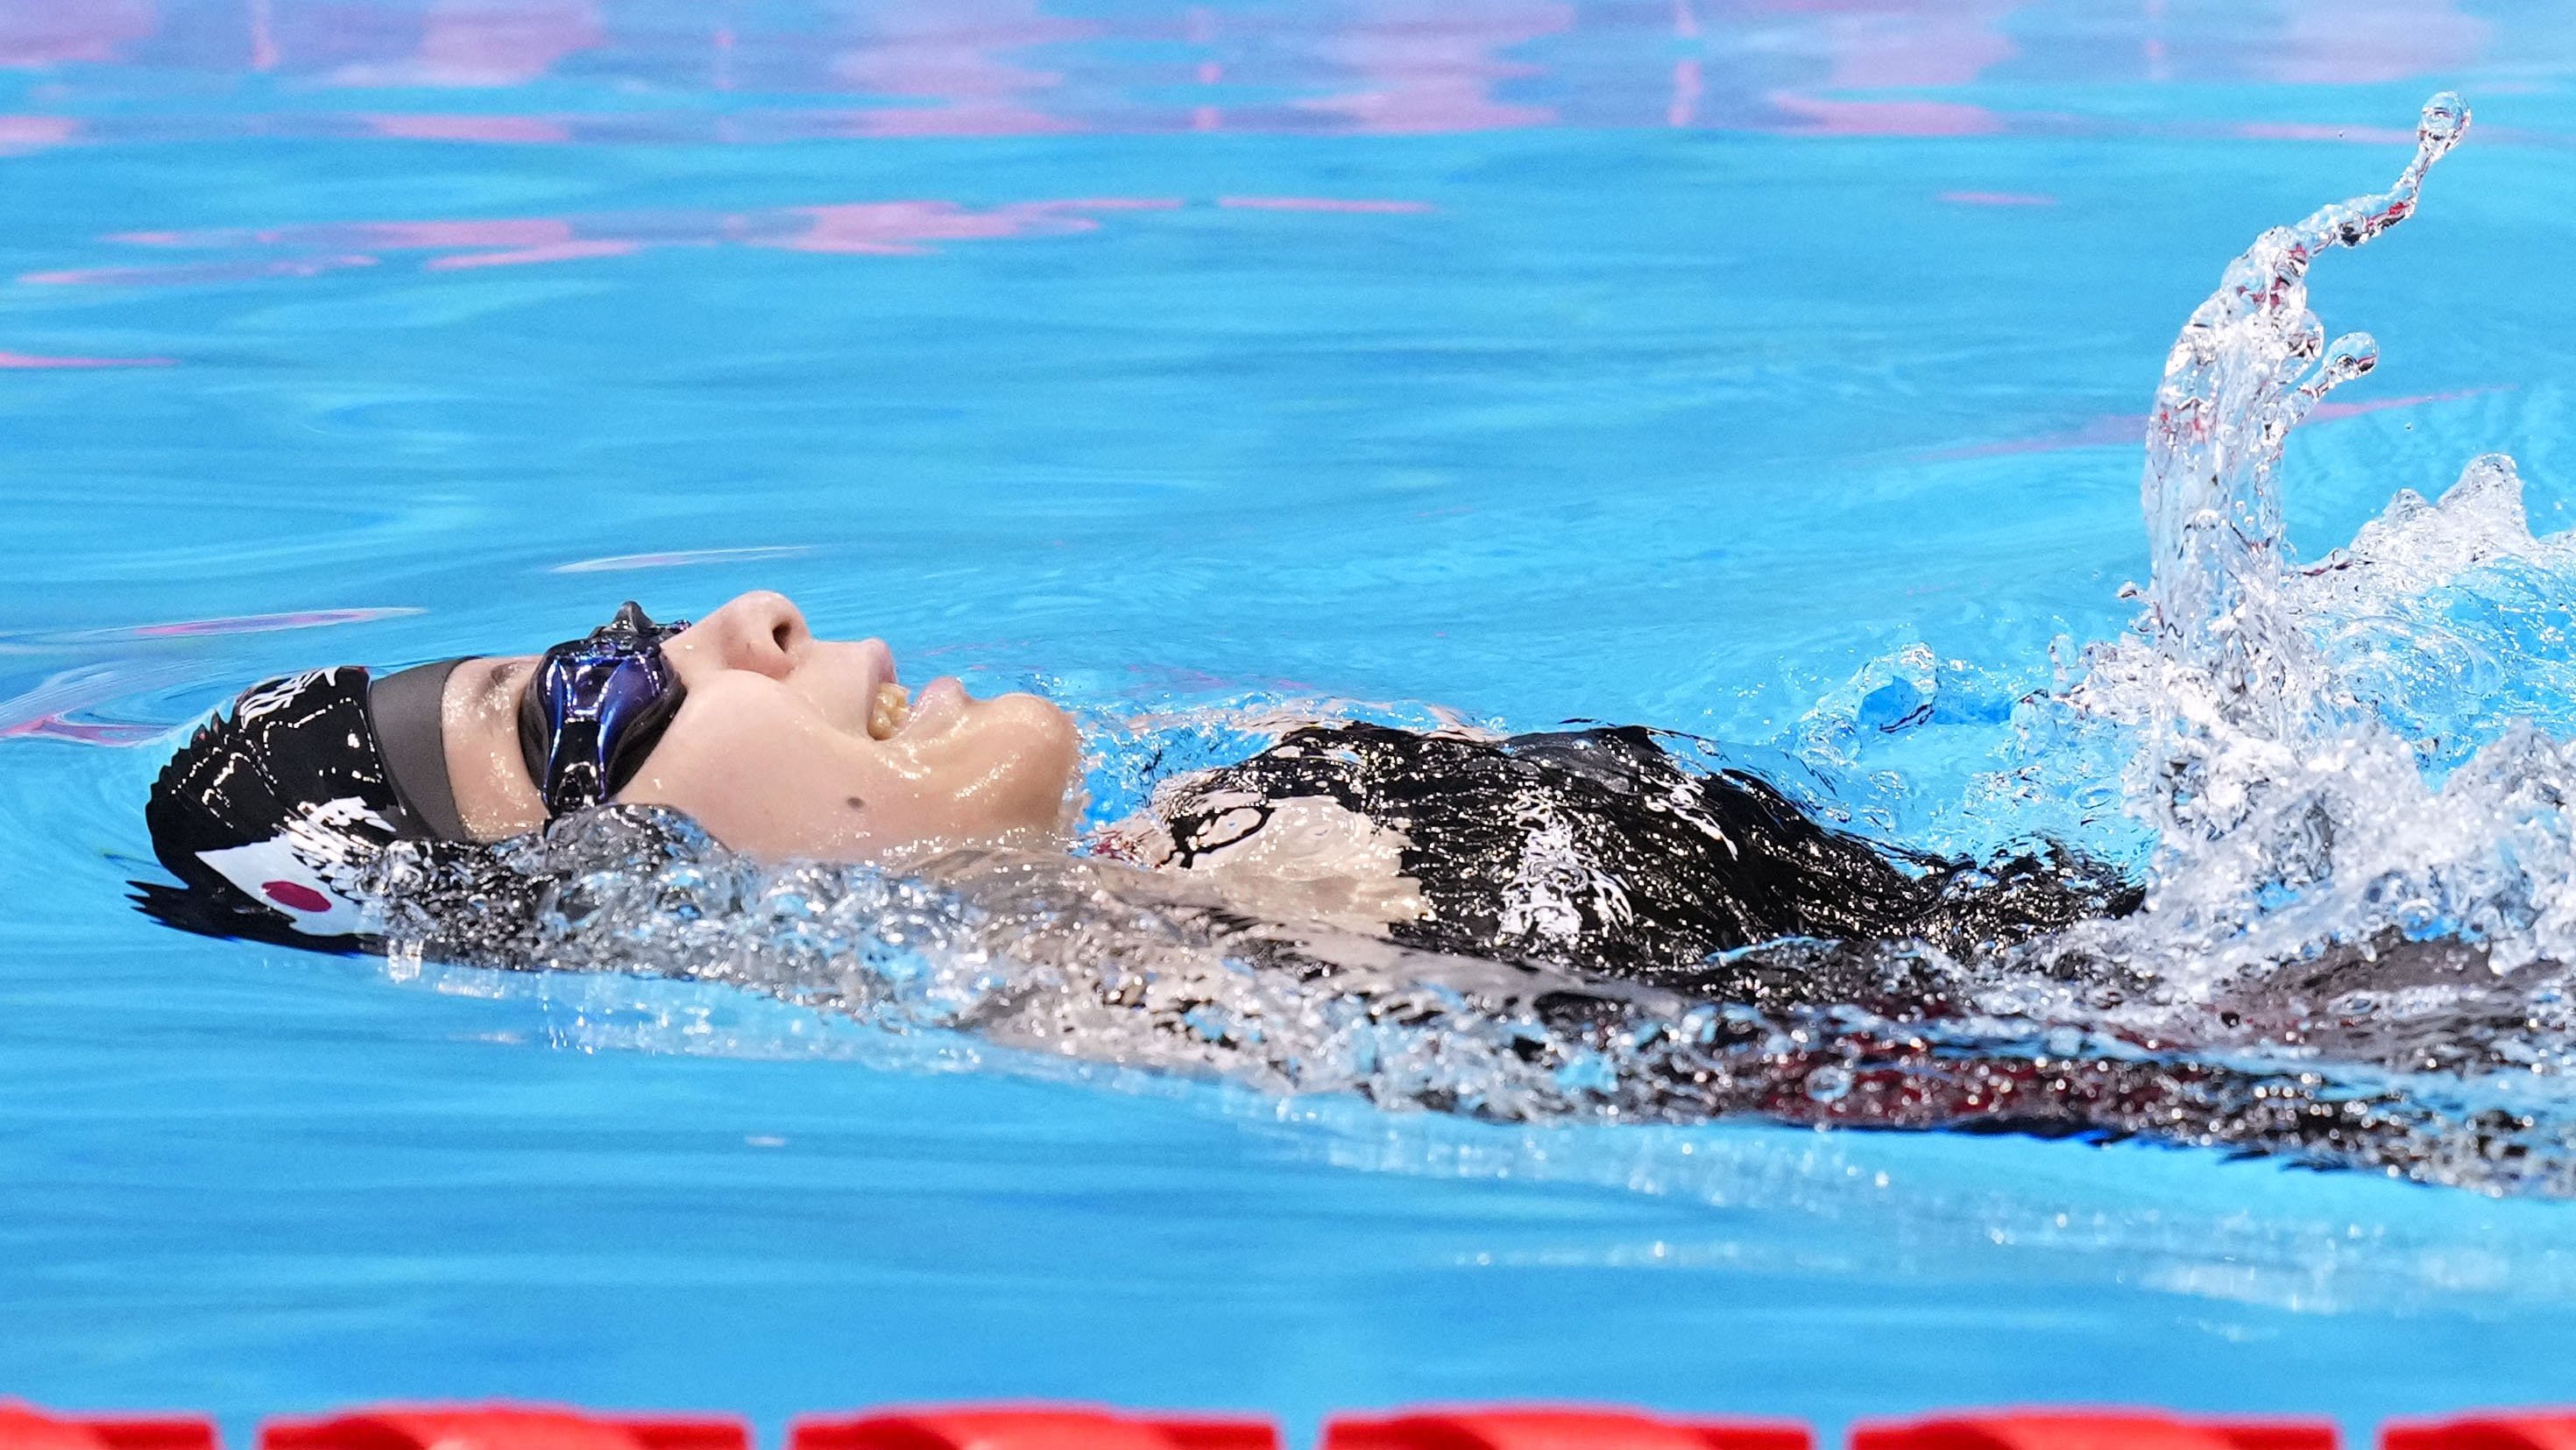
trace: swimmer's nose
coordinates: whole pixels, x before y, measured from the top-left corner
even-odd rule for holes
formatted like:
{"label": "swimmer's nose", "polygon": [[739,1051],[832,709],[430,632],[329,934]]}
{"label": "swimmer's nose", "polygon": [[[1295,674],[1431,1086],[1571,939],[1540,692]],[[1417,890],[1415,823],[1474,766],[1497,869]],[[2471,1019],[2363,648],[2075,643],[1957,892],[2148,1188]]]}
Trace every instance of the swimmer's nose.
{"label": "swimmer's nose", "polygon": [[793,670],[811,636],[805,617],[792,601],[773,591],[754,591],[736,597],[698,623],[689,633],[709,632],[703,647],[712,647],[724,667],[747,670],[782,679]]}

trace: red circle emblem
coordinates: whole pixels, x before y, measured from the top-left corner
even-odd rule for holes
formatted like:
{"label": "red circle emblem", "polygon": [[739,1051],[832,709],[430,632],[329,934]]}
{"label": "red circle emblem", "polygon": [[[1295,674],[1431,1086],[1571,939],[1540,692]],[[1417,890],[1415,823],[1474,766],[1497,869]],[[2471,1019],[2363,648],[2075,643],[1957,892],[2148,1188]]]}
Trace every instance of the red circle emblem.
{"label": "red circle emblem", "polygon": [[323,894],[303,884],[284,880],[273,880],[262,884],[261,890],[269,899],[292,910],[309,913],[321,913],[330,910],[331,902]]}

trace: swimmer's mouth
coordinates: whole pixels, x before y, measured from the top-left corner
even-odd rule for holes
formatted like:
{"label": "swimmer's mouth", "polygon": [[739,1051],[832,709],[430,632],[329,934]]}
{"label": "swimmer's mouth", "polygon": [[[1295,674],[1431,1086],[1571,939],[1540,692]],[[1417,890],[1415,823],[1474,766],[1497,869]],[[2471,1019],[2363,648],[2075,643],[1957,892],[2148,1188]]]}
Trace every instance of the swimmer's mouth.
{"label": "swimmer's mouth", "polygon": [[911,719],[911,699],[909,691],[899,684],[885,682],[876,689],[866,730],[871,737],[880,741],[892,739]]}

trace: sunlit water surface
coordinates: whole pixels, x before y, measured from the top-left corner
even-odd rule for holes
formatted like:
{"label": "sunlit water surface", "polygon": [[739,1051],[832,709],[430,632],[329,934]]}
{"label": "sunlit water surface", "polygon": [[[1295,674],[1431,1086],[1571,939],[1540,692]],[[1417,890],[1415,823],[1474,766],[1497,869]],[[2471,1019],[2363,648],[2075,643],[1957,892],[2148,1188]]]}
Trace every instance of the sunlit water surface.
{"label": "sunlit water surface", "polygon": [[[1098,720],[1439,707],[1514,730],[1579,718],[1671,726],[1800,768],[1879,833],[1967,850],[2045,830],[2146,861],[2117,771],[2038,769],[2064,720],[2015,702],[2083,678],[2136,726],[2148,635],[2088,664],[2075,649],[2205,593],[2150,591],[2139,448],[2174,331],[2260,229],[2388,184],[2433,88],[2467,92],[2479,121],[2401,233],[2318,262],[2311,305],[2378,338],[2382,364],[2303,423],[2276,482],[2299,556],[2344,546],[2404,488],[2438,496],[2478,454],[2513,454],[2534,531],[2567,526],[2573,22],[2545,7],[2373,3],[1118,6],[1112,4],[0,2],[0,498],[0,873],[0,1390],[68,1404],[184,1403],[249,1417],[365,1397],[524,1396],[791,1411],[896,1398],[1063,1396],[1320,1412],[1399,1399],[1574,1396],[1841,1419],[1938,1403],[2044,1398],[2375,1415],[2562,1395],[2576,1280],[2569,1206],[2165,1148],[1754,1127],[1500,1126],[1025,1056],[938,1031],[900,1034],[716,985],[391,966],[180,937],[124,907],[146,851],[136,808],[176,728],[265,673],[543,643],[628,595],[684,613],[757,585],[793,593],[825,633],[882,633],[912,674],[1053,691]],[[2322,656],[2439,785],[2525,719],[2576,735],[2575,576],[2553,545],[2461,582],[2510,532],[2484,516],[2377,553],[2422,587],[2294,585]],[[2508,900],[2488,858],[2541,859],[2471,830],[2430,866],[2444,926]],[[2319,807],[2465,831],[2493,769],[2441,794]],[[2269,745],[2375,741],[2323,688]],[[2349,897],[2311,890],[2257,944],[2311,946]],[[2540,909],[2491,933],[2523,954],[2560,948],[2563,921]],[[2225,852],[2194,857],[2211,913],[2233,901]],[[2176,759],[2222,775],[2246,762],[2199,734]],[[2178,971],[2238,948],[2170,933]],[[2188,809],[2162,825],[2252,840]],[[2521,1091],[2567,1119],[2547,1074]]]}

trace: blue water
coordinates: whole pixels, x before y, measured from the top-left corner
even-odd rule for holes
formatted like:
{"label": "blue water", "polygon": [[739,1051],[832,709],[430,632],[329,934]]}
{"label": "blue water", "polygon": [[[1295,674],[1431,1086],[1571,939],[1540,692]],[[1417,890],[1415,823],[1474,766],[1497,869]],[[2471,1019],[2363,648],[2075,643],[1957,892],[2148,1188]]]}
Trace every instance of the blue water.
{"label": "blue water", "polygon": [[2291,534],[2316,553],[2405,487],[2434,493],[2476,452],[2513,451],[2539,528],[2567,525],[2576,19],[2557,7],[2423,3],[1493,4],[660,4],[621,0],[0,0],[0,877],[0,1391],[65,1405],[188,1405],[250,1420],[364,1398],[501,1396],[791,1412],[913,1398],[1057,1396],[1322,1413],[1423,1398],[1580,1397],[1816,1419],[1998,1400],[2127,1400],[2344,1418],[2563,1397],[2576,1298],[2571,1210],[2165,1149],[1784,1130],[1503,1129],[1100,1071],[1048,1073],[703,990],[398,971],[163,931],[120,900],[148,853],[137,808],[174,729],[269,672],[540,645],[631,593],[666,613],[779,587],[827,634],[883,634],[914,671],[1041,686],[1102,713],[1304,698],[1435,703],[1518,729],[1592,717],[1789,747],[1818,702],[1917,642],[1979,680],[1942,743],[1857,762],[1846,792],[1908,840],[1973,845],[2001,828],[1958,802],[2014,694],[2048,680],[2050,640],[2112,635],[2144,570],[2136,435],[2174,329],[2257,229],[2387,179],[2428,90],[2461,88],[2480,120],[2404,232],[2319,271],[2333,322],[2374,330],[2387,361],[2291,450]]}

